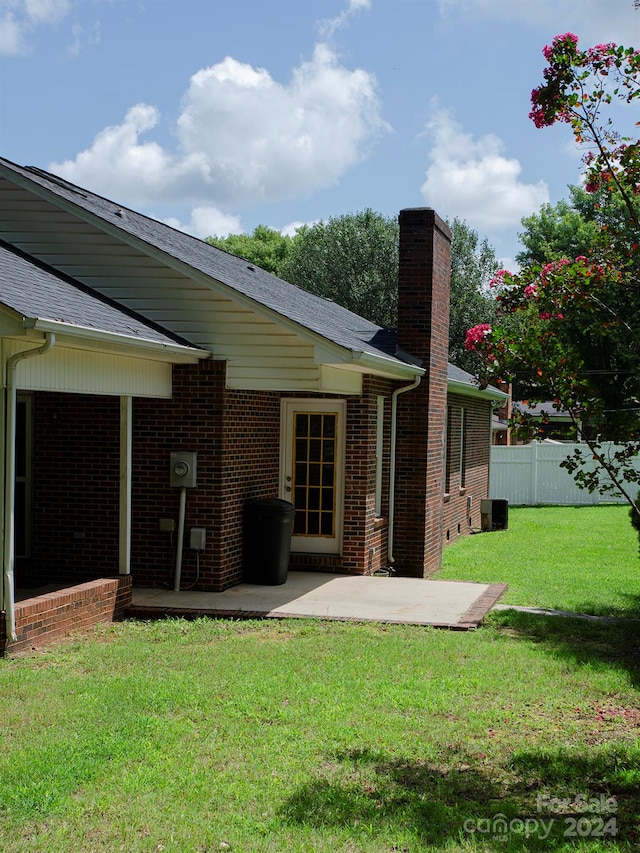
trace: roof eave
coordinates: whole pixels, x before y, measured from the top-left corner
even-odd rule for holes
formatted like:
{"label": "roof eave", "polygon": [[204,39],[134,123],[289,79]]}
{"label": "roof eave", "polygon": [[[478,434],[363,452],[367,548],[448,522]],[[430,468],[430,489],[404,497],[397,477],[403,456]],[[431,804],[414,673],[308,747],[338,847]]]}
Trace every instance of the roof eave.
{"label": "roof eave", "polygon": [[491,386],[483,388],[458,380],[448,379],[447,384],[449,393],[456,393],[474,398],[497,402],[503,402],[509,400],[509,395]]}
{"label": "roof eave", "polygon": [[378,355],[371,353],[359,352],[352,351],[352,359],[353,363],[363,368],[364,372],[374,373],[388,377],[396,377],[400,379],[413,378],[417,376],[421,376],[425,374],[425,369],[415,364],[406,363],[383,355]]}
{"label": "roof eave", "polygon": [[330,339],[321,333],[286,316],[275,309],[237,290],[232,286],[201,271],[150,242],[124,229],[32,180],[0,163],[0,173],[24,188],[99,229],[159,260],[168,266],[210,286],[212,281],[238,303],[246,306],[277,323],[339,356],[339,361],[344,365],[358,363],[376,369],[383,370],[385,376],[412,377],[420,374],[420,368],[380,355],[361,353]]}
{"label": "roof eave", "polygon": [[113,346],[129,351],[133,350],[146,354],[150,357],[177,363],[194,363],[200,360],[211,358],[211,353],[207,350],[203,350],[186,346],[132,336],[43,318],[23,318],[23,327],[44,333],[51,332],[80,340],[85,340],[92,343]]}

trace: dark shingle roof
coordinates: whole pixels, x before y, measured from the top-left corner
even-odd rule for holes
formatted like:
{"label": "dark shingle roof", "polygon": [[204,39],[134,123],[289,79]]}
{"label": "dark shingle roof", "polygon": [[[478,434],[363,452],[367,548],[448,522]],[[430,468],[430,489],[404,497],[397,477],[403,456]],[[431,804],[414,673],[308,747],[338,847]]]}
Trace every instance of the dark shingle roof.
{"label": "dark shingle roof", "polygon": [[2,283],[0,302],[25,318],[53,321],[167,345],[192,346],[180,338],[156,327],[152,324],[90,290],[71,278],[38,261],[0,239],[0,279]]}
{"label": "dark shingle roof", "polygon": [[[43,170],[32,167],[23,168],[0,158],[0,163],[58,196],[151,246],[182,262],[315,333],[347,349],[387,358],[403,363],[417,364],[416,358],[398,351],[396,330],[384,329],[331,301],[314,295],[271,274],[247,261],[160,222],[119,205]],[[477,388],[474,377],[449,363],[448,378]]]}
{"label": "dark shingle roof", "polygon": [[395,358],[372,342],[381,327],[327,299],[323,299],[278,278],[244,259],[232,255],[201,240],[74,185],[45,171],[31,167],[24,168],[0,159],[5,166],[69,202],[128,234],[180,261],[292,321],[340,346],[353,351]]}

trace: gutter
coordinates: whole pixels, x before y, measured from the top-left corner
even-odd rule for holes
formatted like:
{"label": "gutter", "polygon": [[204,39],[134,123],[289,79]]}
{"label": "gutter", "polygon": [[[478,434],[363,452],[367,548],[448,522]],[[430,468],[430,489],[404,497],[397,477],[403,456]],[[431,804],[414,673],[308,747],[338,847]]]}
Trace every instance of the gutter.
{"label": "gutter", "polygon": [[464,382],[452,379],[447,379],[447,390],[451,393],[457,393],[465,396],[494,401],[499,402],[505,401],[509,399],[509,395],[492,386],[483,389],[477,386]]}
{"label": "gutter", "polygon": [[360,367],[366,372],[370,372],[374,370],[385,373],[387,377],[398,376],[405,378],[417,377],[421,379],[425,372],[425,369],[415,364],[405,362],[387,356],[370,353],[352,351],[352,361]]}
{"label": "gutter", "polygon": [[109,343],[120,346],[146,350],[171,356],[180,356],[184,359],[195,360],[211,358],[212,354],[207,350],[143,338],[131,336],[121,333],[105,331],[91,327],[87,327],[69,323],[38,318],[29,318],[23,321],[24,328],[43,332],[47,334],[62,334],[102,343]]}
{"label": "gutter", "polygon": [[3,555],[3,606],[6,616],[6,635],[9,642],[17,639],[15,628],[15,600],[14,577],[15,549],[15,479],[16,457],[15,447],[16,429],[16,378],[17,366],[20,361],[46,354],[56,345],[55,334],[47,333],[45,343],[40,347],[16,353],[7,359],[5,370],[6,403],[5,408],[5,471],[4,504]]}

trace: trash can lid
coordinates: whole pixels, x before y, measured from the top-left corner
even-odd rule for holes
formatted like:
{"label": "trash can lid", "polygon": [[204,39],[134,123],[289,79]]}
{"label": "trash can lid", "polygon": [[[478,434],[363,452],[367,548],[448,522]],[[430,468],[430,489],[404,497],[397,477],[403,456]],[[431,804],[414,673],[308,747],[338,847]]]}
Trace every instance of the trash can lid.
{"label": "trash can lid", "polygon": [[291,502],[283,499],[275,498],[269,498],[265,499],[261,499],[249,501],[247,506],[251,508],[262,509],[272,509],[282,511],[291,511],[295,512],[295,507]]}

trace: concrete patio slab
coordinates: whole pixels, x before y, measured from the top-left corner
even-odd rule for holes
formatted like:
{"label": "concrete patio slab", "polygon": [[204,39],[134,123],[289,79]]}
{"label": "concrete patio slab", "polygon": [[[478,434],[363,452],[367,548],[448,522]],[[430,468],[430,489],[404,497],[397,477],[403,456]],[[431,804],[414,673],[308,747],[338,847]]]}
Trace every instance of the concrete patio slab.
{"label": "concrete patio slab", "polygon": [[305,572],[290,572],[286,584],[271,586],[246,583],[218,593],[187,591],[176,592],[160,589],[133,589],[133,602],[126,615],[132,618],[157,618],[163,616],[191,617],[208,615],[220,618],[316,618],[347,621],[371,621],[422,625],[461,630],[476,628],[505,590],[508,585],[393,577],[374,577]]}

